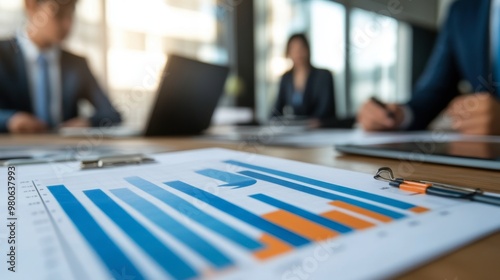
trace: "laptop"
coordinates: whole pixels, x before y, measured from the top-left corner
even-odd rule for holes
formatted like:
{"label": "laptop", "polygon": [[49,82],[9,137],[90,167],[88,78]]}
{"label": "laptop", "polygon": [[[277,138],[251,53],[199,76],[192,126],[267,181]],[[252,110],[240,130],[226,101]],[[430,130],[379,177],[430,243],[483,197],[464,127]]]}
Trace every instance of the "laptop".
{"label": "laptop", "polygon": [[66,128],[60,129],[59,133],[64,136],[85,136],[97,134],[109,137],[154,136],[185,135],[193,135],[200,134],[209,127],[214,112],[223,91],[229,68],[225,66],[210,64],[177,55],[168,55],[168,60],[162,74],[162,79],[157,91],[157,96],[145,127],[140,129],[122,126],[103,128]]}
{"label": "laptop", "polygon": [[500,170],[500,141],[486,141],[460,140],[458,141],[436,142],[426,141],[390,143],[367,145],[336,145],[335,149],[343,153],[379,157],[396,159],[402,162],[425,162],[485,169],[496,170]]}

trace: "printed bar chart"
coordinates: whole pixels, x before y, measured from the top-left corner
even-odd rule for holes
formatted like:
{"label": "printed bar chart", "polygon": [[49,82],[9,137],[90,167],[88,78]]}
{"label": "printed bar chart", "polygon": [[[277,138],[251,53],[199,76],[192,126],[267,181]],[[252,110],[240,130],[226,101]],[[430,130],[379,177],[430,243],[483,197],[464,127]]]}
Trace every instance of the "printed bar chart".
{"label": "printed bar chart", "polygon": [[[499,210],[490,205],[388,191],[369,175],[328,169],[285,160],[231,151],[209,149],[156,155],[157,164],[111,168],[103,170],[91,170],[60,177],[50,175],[25,179],[20,183],[23,223],[20,236],[28,237],[18,249],[22,258],[19,262],[34,267],[16,275],[13,280],[36,279],[96,279],[306,279],[299,272],[306,271],[313,263],[316,269],[306,276],[310,279],[387,279],[413,267],[413,260],[426,261],[500,228]],[[387,253],[381,259],[380,252]]]}
{"label": "printed bar chart", "polygon": [[[260,171],[242,170],[235,174],[215,169],[203,169],[193,172],[200,176],[222,182],[217,186],[231,191],[261,184],[271,184],[278,188],[295,190],[306,195],[311,195],[324,199],[324,207],[331,209],[318,213],[263,192],[251,193],[244,198],[274,209],[262,214],[257,214],[224,198],[182,181],[168,181],[158,185],[137,175],[121,178],[130,185],[106,190],[94,188],[80,191],[105,215],[166,273],[176,279],[187,279],[202,276],[203,272],[177,251],[179,247],[174,248],[167,244],[121,205],[127,205],[142,217],[141,219],[155,225],[166,234],[190,250],[216,271],[237,266],[237,262],[232,255],[227,253],[224,246],[217,245],[183,222],[169,214],[165,209],[170,209],[239,248],[259,262],[285,254],[305,245],[338,237],[378,226],[374,221],[381,223],[393,222],[411,215],[426,212],[427,208],[408,203],[275,170],[233,161],[227,162],[241,167]],[[139,279],[143,277],[122,251],[99,225],[78,200],[64,185],[47,187],[72,221],[112,273],[126,268],[129,274]],[[214,212],[208,212],[194,204],[196,200],[224,214],[229,215],[258,230],[260,234],[250,234],[245,230],[226,221]],[[362,201],[362,199],[372,201],[378,205]],[[319,187],[326,190],[321,190],[307,185]],[[192,197],[189,201],[185,197]]]}

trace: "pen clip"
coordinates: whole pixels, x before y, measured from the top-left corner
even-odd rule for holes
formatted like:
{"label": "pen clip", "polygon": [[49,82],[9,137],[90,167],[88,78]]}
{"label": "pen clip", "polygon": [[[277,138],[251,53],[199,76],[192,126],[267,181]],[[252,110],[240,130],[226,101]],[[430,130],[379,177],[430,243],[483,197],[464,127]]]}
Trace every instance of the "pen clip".
{"label": "pen clip", "polygon": [[88,169],[101,168],[118,166],[127,165],[137,164],[150,163],[155,162],[155,160],[151,158],[146,157],[143,155],[138,154],[134,155],[125,155],[115,156],[103,157],[96,159],[89,160],[85,160],[81,161],[81,169]]}
{"label": "pen clip", "polygon": [[374,179],[381,181],[388,182],[392,182],[396,179],[394,176],[392,169],[388,167],[382,167],[380,168],[379,168],[374,177]]}
{"label": "pen clip", "polygon": [[[463,198],[467,198],[477,194],[481,194],[484,192],[478,188],[472,188],[450,185],[431,181],[419,180],[407,180],[403,178],[396,178],[391,168],[387,167],[380,167],[373,178],[380,181],[388,182],[390,185],[399,187],[403,182],[408,188],[412,185],[427,189],[427,187],[433,186],[435,192],[440,192],[435,194],[440,195],[449,196],[450,192],[455,192],[454,195]],[[426,186],[420,186],[422,185],[428,185]]]}

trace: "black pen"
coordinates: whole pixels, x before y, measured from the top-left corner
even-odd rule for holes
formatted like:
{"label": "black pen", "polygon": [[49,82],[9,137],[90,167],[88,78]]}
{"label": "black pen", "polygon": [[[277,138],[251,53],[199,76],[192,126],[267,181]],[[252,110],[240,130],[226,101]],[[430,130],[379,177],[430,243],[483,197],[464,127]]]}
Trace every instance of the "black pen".
{"label": "black pen", "polygon": [[395,114],[387,108],[387,105],[375,97],[371,97],[370,100],[386,111],[387,116],[392,119],[395,120],[396,118]]}
{"label": "black pen", "polygon": [[402,190],[416,193],[440,196],[449,198],[466,199],[498,206],[500,206],[500,197],[486,194],[480,189],[469,188],[427,181],[422,181],[408,180],[401,178],[395,178],[391,169],[387,167],[381,167],[378,171],[374,178],[377,180],[388,182],[390,186],[398,188]]}

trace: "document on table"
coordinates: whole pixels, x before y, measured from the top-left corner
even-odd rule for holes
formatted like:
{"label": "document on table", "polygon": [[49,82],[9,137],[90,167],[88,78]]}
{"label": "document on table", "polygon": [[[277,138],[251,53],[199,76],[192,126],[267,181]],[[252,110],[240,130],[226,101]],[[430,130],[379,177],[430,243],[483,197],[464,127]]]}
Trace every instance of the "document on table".
{"label": "document on table", "polygon": [[0,182],[4,185],[0,197],[2,218],[0,249],[3,260],[0,269],[0,279],[302,279],[379,279],[394,276],[500,229],[500,208],[479,203],[406,193],[389,187],[385,183],[374,180],[370,175],[252,154],[218,149],[208,149],[156,155],[157,163],[100,170],[77,171],[77,163],[55,163],[46,165],[7,167],[0,169]]}

